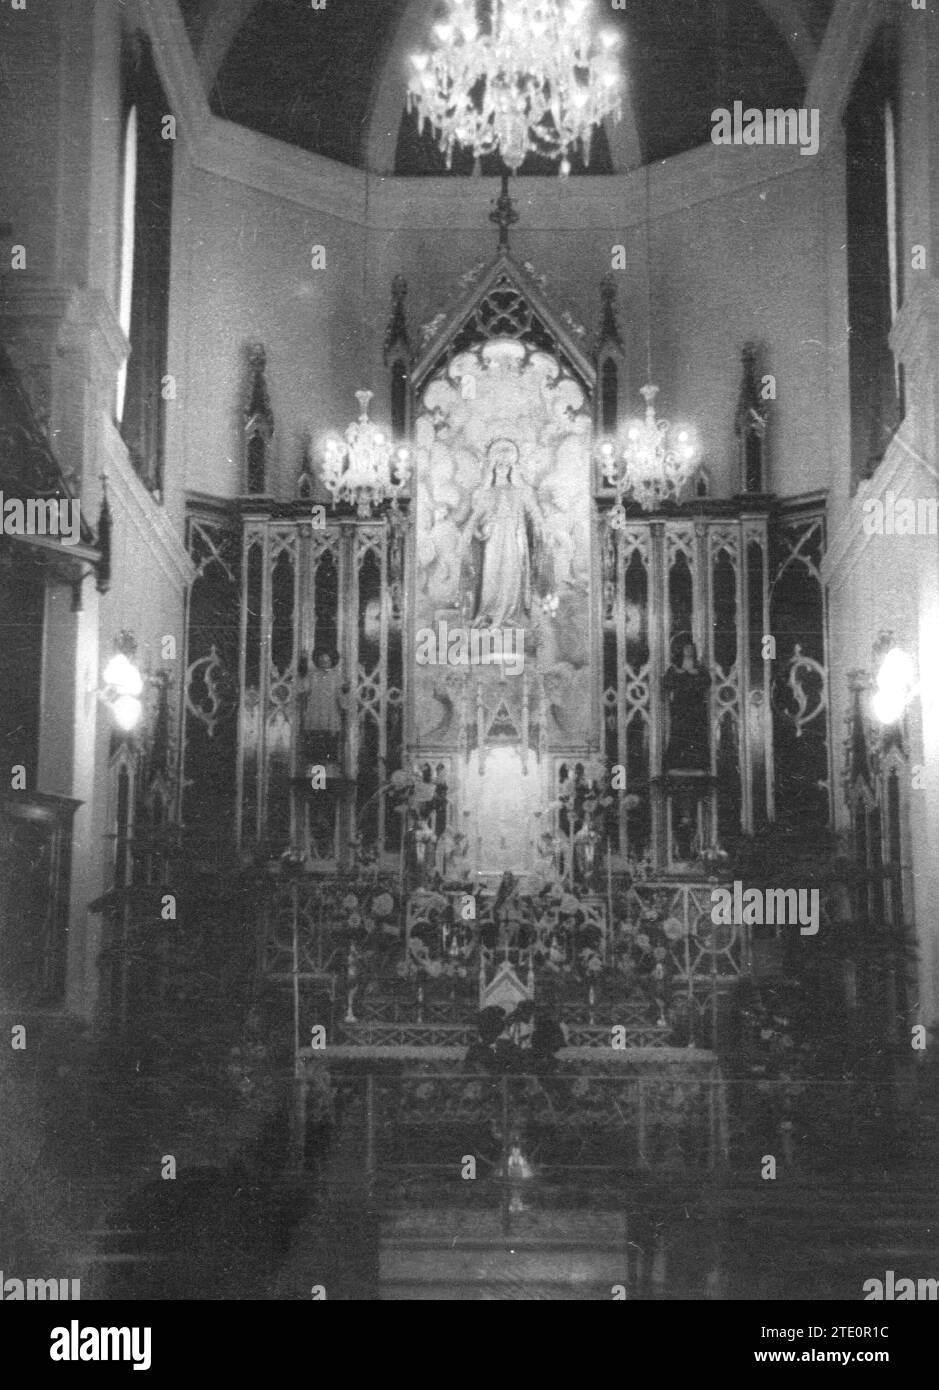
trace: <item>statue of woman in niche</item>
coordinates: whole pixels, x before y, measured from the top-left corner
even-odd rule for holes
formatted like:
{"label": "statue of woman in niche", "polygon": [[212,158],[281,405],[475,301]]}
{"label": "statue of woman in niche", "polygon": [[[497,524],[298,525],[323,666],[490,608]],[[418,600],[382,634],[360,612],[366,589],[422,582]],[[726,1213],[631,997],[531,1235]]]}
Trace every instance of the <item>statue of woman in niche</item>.
{"label": "statue of woman in niche", "polygon": [[474,581],[470,617],[474,627],[526,627],[531,612],[533,581],[545,594],[550,587],[549,558],[544,536],[544,520],[531,487],[518,477],[519,449],[512,440],[501,438],[491,441],[486,454],[488,481],[476,494],[464,534],[464,544],[472,556]]}
{"label": "statue of woman in niche", "polygon": [[672,789],[673,812],[672,818],[673,852],[679,861],[690,861],[693,856],[700,798],[705,784],[700,779],[710,773],[709,704],[710,673],[698,662],[696,649],[691,639],[684,639],[680,648],[680,658],[669,667],[664,678],[664,686],[669,706],[669,738],[665,754],[664,771],[676,777],[686,776],[688,780],[678,783]]}
{"label": "statue of woman in niche", "polygon": [[318,647],[311,653],[313,662],[312,669],[305,655],[301,657],[298,663],[297,697],[300,706],[303,756],[310,762],[334,763],[341,760],[343,715],[350,709],[350,684],[344,680],[339,664],[338,653],[323,647]]}
{"label": "statue of woman in niche", "polygon": [[665,755],[664,768],[666,772],[710,772],[709,703],[710,673],[698,661],[695,645],[689,639],[682,643],[680,659],[668,668],[663,680],[669,707],[669,738]]}

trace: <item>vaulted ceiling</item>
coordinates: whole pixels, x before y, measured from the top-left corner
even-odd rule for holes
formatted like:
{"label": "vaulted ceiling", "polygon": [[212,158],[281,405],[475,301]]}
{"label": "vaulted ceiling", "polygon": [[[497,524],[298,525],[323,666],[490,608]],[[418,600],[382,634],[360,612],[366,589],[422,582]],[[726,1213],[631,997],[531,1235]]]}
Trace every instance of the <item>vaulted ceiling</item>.
{"label": "vaulted ceiling", "polygon": [[[431,25],[443,9],[438,0],[328,0],[324,9],[314,9],[309,0],[178,0],[215,113],[275,138],[347,164],[406,175],[445,173],[436,145],[404,113],[408,53],[427,44]],[[626,76],[625,120],[598,132],[592,149],[591,172],[605,173],[668,157],[707,142],[712,109],[739,101],[761,107],[799,105],[834,0],[627,0],[623,11],[594,0],[596,19],[622,32],[621,54]],[[453,173],[470,174],[473,160],[456,156]],[[531,160],[521,172],[551,172],[554,166]]]}

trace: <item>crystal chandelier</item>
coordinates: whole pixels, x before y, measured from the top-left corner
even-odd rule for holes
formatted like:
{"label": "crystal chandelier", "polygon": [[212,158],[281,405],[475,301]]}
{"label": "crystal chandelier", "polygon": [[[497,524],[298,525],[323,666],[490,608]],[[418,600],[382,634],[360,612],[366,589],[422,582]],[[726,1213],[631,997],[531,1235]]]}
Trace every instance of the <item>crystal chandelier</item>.
{"label": "crystal chandelier", "polygon": [[595,44],[588,20],[588,0],[491,0],[485,16],[477,16],[477,0],[450,0],[449,16],[433,28],[438,44],[432,51],[412,55],[413,72],[408,91],[408,107],[434,129],[449,169],[455,144],[471,150],[476,157],[498,151],[509,170],[515,174],[529,152],[560,160],[560,174],[569,174],[572,148],[579,143],[587,163],[592,129],[608,115],[618,120],[621,114],[620,73],[613,53],[619,36],[606,31]]}
{"label": "crystal chandelier", "polygon": [[360,416],[347,427],[343,438],[328,436],[323,447],[323,481],[335,503],[355,503],[359,516],[366,517],[379,505],[390,498],[394,504],[408,482],[411,470],[410,450],[405,445],[396,445],[386,432],[368,417],[368,407],[373,395],[372,391],[362,390],[355,393],[360,407]]}
{"label": "crystal chandelier", "polygon": [[676,500],[695,472],[697,451],[690,430],[674,429],[669,422],[656,417],[654,404],[659,387],[647,384],[640,390],[646,404],[645,417],[628,422],[624,437],[618,444],[608,440],[599,446],[599,460],[606,481],[616,488],[618,511],[626,494],[632,496],[646,512],[657,508],[667,499]]}

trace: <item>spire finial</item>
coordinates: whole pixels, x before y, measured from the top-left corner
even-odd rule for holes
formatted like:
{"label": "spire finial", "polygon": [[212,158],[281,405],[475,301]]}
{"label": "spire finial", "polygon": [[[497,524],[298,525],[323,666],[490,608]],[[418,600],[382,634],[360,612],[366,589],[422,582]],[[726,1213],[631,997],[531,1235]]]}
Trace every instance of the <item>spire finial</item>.
{"label": "spire finial", "polygon": [[605,346],[617,348],[621,353],[624,349],[617,321],[616,305],[618,293],[615,275],[609,270],[600,282],[601,310],[600,325],[597,338],[597,350]]}
{"label": "spire finial", "polygon": [[499,197],[494,200],[494,209],[489,215],[489,220],[499,228],[499,239],[498,244],[499,250],[509,250],[509,228],[520,220],[520,216],[508,191],[509,172],[504,170],[501,176],[501,191]]}

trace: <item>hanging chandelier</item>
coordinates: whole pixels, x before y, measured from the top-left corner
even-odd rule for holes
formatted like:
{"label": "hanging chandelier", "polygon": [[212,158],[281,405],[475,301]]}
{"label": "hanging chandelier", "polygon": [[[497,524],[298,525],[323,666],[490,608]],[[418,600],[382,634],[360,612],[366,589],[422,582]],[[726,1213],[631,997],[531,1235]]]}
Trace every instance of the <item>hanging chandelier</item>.
{"label": "hanging chandelier", "polygon": [[592,130],[607,116],[621,118],[621,75],[613,53],[619,39],[615,32],[604,32],[595,43],[588,19],[588,0],[492,0],[478,13],[476,0],[449,0],[449,16],[433,28],[438,45],[431,51],[412,54],[413,73],[408,88],[408,106],[436,132],[437,141],[450,169],[455,145],[461,145],[478,157],[498,151],[509,170],[515,174],[529,153],[560,160],[559,173],[570,173],[570,155],[578,143],[587,164]]}
{"label": "hanging chandelier", "polygon": [[411,470],[410,450],[405,445],[396,445],[387,432],[368,418],[368,407],[373,395],[372,391],[362,390],[355,393],[360,407],[359,418],[348,425],[343,437],[328,436],[323,447],[323,481],[335,503],[354,503],[360,516],[368,517],[374,509],[389,499],[394,504],[409,481]]}
{"label": "hanging chandelier", "polygon": [[646,404],[645,418],[629,421],[621,442],[605,441],[598,447],[599,461],[606,481],[616,488],[618,513],[625,495],[630,496],[646,511],[654,510],[667,500],[676,500],[695,473],[697,465],[697,450],[691,432],[684,428],[674,429],[668,421],[656,418],[654,403],[659,387],[647,384],[640,390]]}

